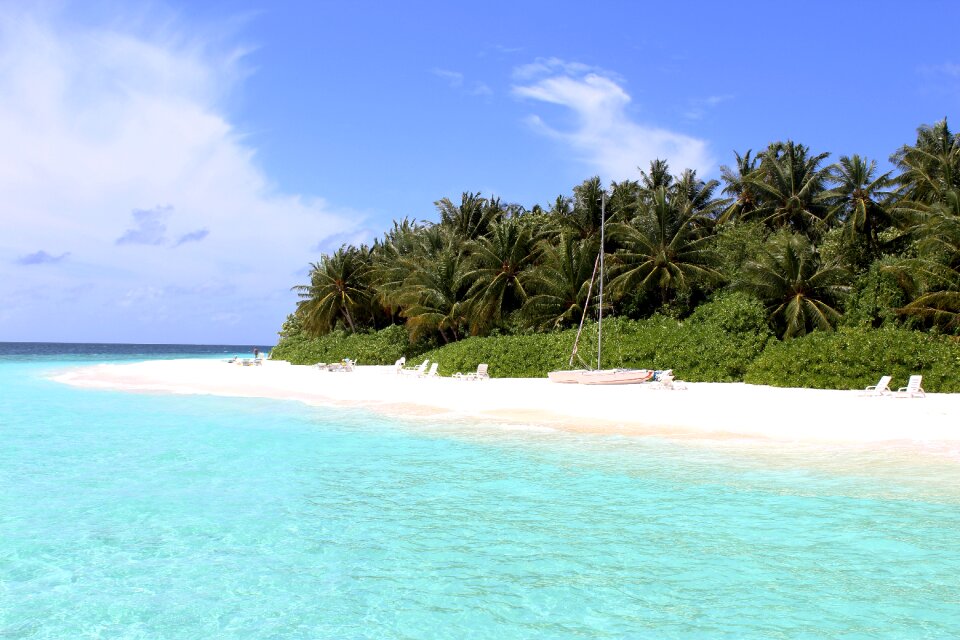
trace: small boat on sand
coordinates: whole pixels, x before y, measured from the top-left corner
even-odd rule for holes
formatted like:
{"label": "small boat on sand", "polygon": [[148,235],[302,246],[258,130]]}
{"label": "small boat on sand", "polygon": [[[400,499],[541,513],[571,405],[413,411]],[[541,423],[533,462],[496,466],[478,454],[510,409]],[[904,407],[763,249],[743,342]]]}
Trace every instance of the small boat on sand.
{"label": "small boat on sand", "polygon": [[[645,369],[600,369],[602,345],[603,274],[604,237],[605,219],[605,200],[601,198],[601,244],[599,253],[597,257],[587,294],[587,299],[589,303],[593,283],[599,269],[599,316],[597,340],[598,344],[597,369],[573,369],[552,371],[548,373],[549,381],[568,384],[604,385],[635,384],[650,381],[654,376],[654,371]],[[570,358],[569,366],[572,366],[577,353],[579,339],[582,331],[587,309],[589,305],[585,303],[583,314]]]}

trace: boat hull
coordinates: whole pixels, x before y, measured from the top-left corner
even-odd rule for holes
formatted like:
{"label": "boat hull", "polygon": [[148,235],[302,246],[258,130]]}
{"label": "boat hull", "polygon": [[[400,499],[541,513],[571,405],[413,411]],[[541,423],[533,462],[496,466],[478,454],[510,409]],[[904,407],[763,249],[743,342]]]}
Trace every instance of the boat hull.
{"label": "boat hull", "polygon": [[584,370],[565,370],[548,372],[548,378],[553,382],[569,384],[604,385],[638,384],[652,380],[654,374],[654,370],[638,369],[611,369],[590,371]]}

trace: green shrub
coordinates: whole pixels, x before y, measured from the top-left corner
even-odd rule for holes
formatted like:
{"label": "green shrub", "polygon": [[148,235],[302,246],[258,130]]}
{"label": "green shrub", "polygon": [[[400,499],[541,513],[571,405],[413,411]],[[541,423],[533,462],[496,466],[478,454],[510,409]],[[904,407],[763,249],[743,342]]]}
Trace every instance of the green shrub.
{"label": "green shrub", "polygon": [[409,355],[411,349],[404,326],[394,325],[376,332],[349,333],[342,330],[337,330],[321,337],[309,337],[289,322],[285,324],[279,343],[271,352],[271,359],[286,360],[294,364],[314,364],[320,362],[336,362],[348,357],[362,364],[375,365],[392,364],[402,356]]}
{"label": "green shrub", "polygon": [[475,371],[479,363],[488,363],[490,377],[541,377],[551,370],[567,367],[567,361],[576,331],[568,331],[544,334],[508,335],[469,338],[426,352],[422,356],[440,364],[439,375],[448,376],[456,372],[468,372]]}
{"label": "green shrub", "polygon": [[882,260],[876,262],[853,282],[845,304],[845,311],[842,323],[848,326],[871,327],[891,326],[899,324],[896,309],[906,304],[907,300],[902,290],[898,285],[894,276],[881,270],[890,261]]}
{"label": "green shrub", "polygon": [[745,382],[777,386],[840,389],[860,389],[876,383],[882,374],[893,375],[893,385],[904,386],[910,374],[922,374],[924,390],[935,392],[960,392],[960,342],[948,337],[897,328],[872,329],[860,328],[846,328],[836,332],[814,332],[806,336],[783,342],[772,341],[747,372]]}
{"label": "green shrub", "polygon": [[[701,306],[702,310],[685,323],[659,316],[647,320],[635,321],[623,318],[612,318],[604,321],[602,367],[673,369],[678,377],[691,381],[740,381],[751,363],[762,351],[770,335],[759,302],[737,294]],[[552,370],[569,368],[569,358],[576,334],[576,329],[555,333],[471,338],[427,352],[422,356],[440,363],[439,373],[443,375],[474,370],[479,363],[489,363],[491,377],[542,377]],[[596,324],[588,324],[584,329],[574,367],[596,366]]]}

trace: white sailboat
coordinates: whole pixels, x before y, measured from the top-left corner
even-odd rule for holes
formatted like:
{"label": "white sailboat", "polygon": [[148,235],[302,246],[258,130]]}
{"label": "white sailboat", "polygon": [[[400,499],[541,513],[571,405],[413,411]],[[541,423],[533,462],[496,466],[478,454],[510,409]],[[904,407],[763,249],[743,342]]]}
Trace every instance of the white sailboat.
{"label": "white sailboat", "polygon": [[[573,369],[550,371],[547,377],[553,382],[571,384],[602,385],[631,384],[646,382],[653,378],[655,371],[644,369],[601,369],[602,339],[602,320],[605,231],[605,198],[602,194],[601,201],[601,245],[588,290],[587,299],[589,303],[593,283],[599,267],[598,343],[597,369]],[[577,353],[579,339],[582,331],[588,304],[586,304],[571,354],[568,366],[572,367]]]}

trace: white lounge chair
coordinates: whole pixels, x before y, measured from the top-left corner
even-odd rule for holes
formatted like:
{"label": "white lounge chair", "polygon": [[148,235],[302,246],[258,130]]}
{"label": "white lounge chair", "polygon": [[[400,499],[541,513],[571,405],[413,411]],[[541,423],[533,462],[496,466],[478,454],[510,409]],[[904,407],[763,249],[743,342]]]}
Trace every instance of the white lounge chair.
{"label": "white lounge chair", "polygon": [[425,378],[432,378],[439,377],[437,372],[439,365],[436,361],[430,365],[429,371],[425,374],[421,373],[418,377]]}
{"label": "white lounge chair", "polygon": [[465,374],[458,372],[452,377],[463,380],[474,380],[489,379],[488,368],[488,364],[484,363],[481,363],[475,372]]}
{"label": "white lounge chair", "polygon": [[879,396],[888,395],[892,393],[888,385],[893,377],[886,375],[880,378],[877,384],[866,387],[864,391],[861,395],[866,396]]}
{"label": "white lounge chair", "polygon": [[895,396],[899,398],[906,397],[925,397],[925,393],[921,386],[922,379],[922,375],[913,375],[909,377],[908,384],[906,387],[899,388]]}
{"label": "white lounge chair", "polygon": [[396,361],[394,367],[395,365],[395,372],[399,374],[400,372],[401,374],[403,367],[404,369],[405,361],[405,357],[402,357]]}
{"label": "white lounge chair", "polygon": [[429,364],[429,359],[425,359],[419,366],[415,367],[404,368],[399,371],[399,373],[406,374],[411,374],[419,376],[422,376],[426,370]]}

